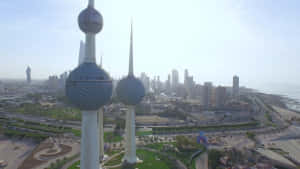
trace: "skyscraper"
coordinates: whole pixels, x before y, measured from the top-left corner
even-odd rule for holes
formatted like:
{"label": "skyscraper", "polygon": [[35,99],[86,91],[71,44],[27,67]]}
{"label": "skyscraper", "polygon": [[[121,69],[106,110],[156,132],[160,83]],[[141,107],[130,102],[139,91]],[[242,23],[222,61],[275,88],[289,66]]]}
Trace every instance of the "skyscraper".
{"label": "skyscraper", "polygon": [[173,92],[175,92],[177,87],[178,87],[179,83],[179,74],[177,70],[175,69],[173,69],[172,72],[172,86]]}
{"label": "skyscraper", "polygon": [[233,81],[232,94],[234,98],[238,98],[239,96],[239,77],[235,75],[233,78]]}
{"label": "skyscraper", "polygon": [[31,68],[28,66],[26,70],[26,75],[27,83],[30,84],[31,82]]}
{"label": "skyscraper", "polygon": [[167,95],[168,94],[172,93],[171,92],[171,76],[169,73],[168,78],[165,85]]}
{"label": "skyscraper", "polygon": [[148,93],[150,90],[150,79],[146,74],[145,72],[142,72],[140,78],[145,88],[146,93]]}
{"label": "skyscraper", "polygon": [[186,69],[185,68],[184,77],[184,86],[189,97],[190,98],[195,98],[196,94],[195,96],[195,83],[193,77],[194,76],[189,76],[188,70]]}
{"label": "skyscraper", "polygon": [[66,84],[66,95],[70,101],[72,103],[78,107],[82,112],[81,142],[80,165],[80,169],[99,169],[99,138],[97,112],[101,107],[109,102],[112,94],[112,80],[106,72],[96,64],[95,35],[101,31],[103,26],[103,19],[100,13],[94,9],[94,0],[89,0],[88,7],[81,12],[78,19],[80,29],[86,34],[85,55],[83,63],[73,70],[68,77]]}
{"label": "skyscraper", "polygon": [[212,83],[210,82],[206,82],[204,83],[203,92],[203,105],[208,108],[209,107],[211,106],[212,90]]}
{"label": "skyscraper", "polygon": [[226,88],[221,86],[218,86],[216,89],[216,107],[220,108],[223,107],[224,107],[226,99]]}
{"label": "skyscraper", "polygon": [[133,70],[133,36],[132,23],[131,25],[130,47],[129,66],[129,71],[128,76],[120,80],[116,89],[117,95],[121,101],[122,102],[126,105],[128,106],[128,111],[126,115],[126,119],[125,140],[126,141],[125,146],[125,153],[124,160],[125,164],[134,164],[137,162],[136,151],[135,129],[135,111],[134,106],[140,103],[145,94],[145,89],[142,83],[139,79],[135,78]]}
{"label": "skyscraper", "polygon": [[4,84],[0,81],[0,94],[5,92]]}
{"label": "skyscraper", "polygon": [[184,76],[184,85],[186,85],[188,77],[189,77],[189,74],[187,69],[185,69]]}

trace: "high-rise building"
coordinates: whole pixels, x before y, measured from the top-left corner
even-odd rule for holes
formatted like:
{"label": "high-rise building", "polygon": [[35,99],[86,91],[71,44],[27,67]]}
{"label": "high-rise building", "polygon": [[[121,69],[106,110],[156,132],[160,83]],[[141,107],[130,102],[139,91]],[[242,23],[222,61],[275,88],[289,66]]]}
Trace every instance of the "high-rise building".
{"label": "high-rise building", "polygon": [[5,88],[3,83],[0,81],[0,93],[4,93],[5,92]]}
{"label": "high-rise building", "polygon": [[168,75],[168,78],[166,82],[165,83],[165,89],[167,94],[170,94],[171,92],[171,75]]}
{"label": "high-rise building", "polygon": [[30,84],[31,82],[31,68],[28,66],[26,70],[26,75],[27,83]]}
{"label": "high-rise building", "polygon": [[69,75],[66,84],[66,95],[72,104],[77,106],[82,112],[81,140],[80,155],[80,169],[97,169],[101,168],[101,164],[99,167],[99,133],[98,131],[99,127],[98,110],[103,106],[109,102],[112,95],[112,81],[109,75],[101,68],[96,63],[96,47],[95,43],[96,39],[95,35],[102,30],[103,24],[103,18],[99,12],[94,7],[95,0],[89,0],[88,7],[81,12],[78,19],[80,29],[85,33],[85,54],[83,63],[72,71]]}
{"label": "high-rise building", "polygon": [[203,105],[208,108],[209,107],[211,106],[212,92],[212,82],[205,82],[203,88]]}
{"label": "high-rise building", "polygon": [[216,107],[220,108],[224,107],[226,100],[226,88],[221,86],[218,86],[216,89]]}
{"label": "high-rise building", "polygon": [[142,100],[145,94],[145,89],[142,82],[134,76],[133,65],[133,38],[132,23],[131,25],[130,46],[129,67],[129,71],[128,76],[122,79],[118,84],[116,89],[117,95],[119,98],[121,102],[128,106],[128,111],[126,115],[126,120],[125,139],[126,143],[125,144],[125,150],[124,163],[127,164],[134,164],[137,162],[136,151],[135,125],[135,105],[139,104]]}
{"label": "high-rise building", "polygon": [[145,88],[146,93],[148,93],[150,90],[150,79],[146,74],[145,72],[142,72],[140,78],[140,79],[142,82]]}
{"label": "high-rise building", "polygon": [[239,77],[235,75],[233,78],[232,94],[232,96],[236,98],[239,97]]}
{"label": "high-rise building", "polygon": [[173,69],[172,72],[172,86],[173,92],[175,92],[177,87],[178,87],[179,83],[179,74],[177,70],[175,69]]}
{"label": "high-rise building", "polygon": [[189,98],[194,98],[196,97],[195,90],[195,83],[193,77],[194,76],[189,76],[188,70],[186,69],[185,68],[184,79],[184,86],[186,90],[187,94]]}
{"label": "high-rise building", "polygon": [[187,83],[189,77],[189,74],[187,69],[185,69],[184,76],[184,84],[186,87]]}

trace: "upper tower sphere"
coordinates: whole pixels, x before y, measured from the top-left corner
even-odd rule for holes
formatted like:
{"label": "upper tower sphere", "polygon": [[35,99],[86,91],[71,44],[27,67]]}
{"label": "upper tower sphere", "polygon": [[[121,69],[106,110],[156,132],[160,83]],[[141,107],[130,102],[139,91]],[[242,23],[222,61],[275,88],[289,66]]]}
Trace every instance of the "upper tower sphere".
{"label": "upper tower sphere", "polygon": [[101,14],[96,10],[93,7],[89,6],[81,12],[78,18],[78,21],[80,29],[85,33],[91,33],[95,34],[100,32],[102,30],[103,26],[103,18]]}
{"label": "upper tower sphere", "polygon": [[133,76],[127,76],[127,77],[119,81],[116,91],[118,97],[121,101],[122,102],[127,105],[136,105],[140,103],[145,95],[145,89],[141,81]]}
{"label": "upper tower sphere", "polygon": [[73,104],[82,110],[96,110],[109,102],[112,94],[112,81],[109,76],[104,70],[100,68],[94,63],[84,63],[71,72],[66,82],[66,95]]}

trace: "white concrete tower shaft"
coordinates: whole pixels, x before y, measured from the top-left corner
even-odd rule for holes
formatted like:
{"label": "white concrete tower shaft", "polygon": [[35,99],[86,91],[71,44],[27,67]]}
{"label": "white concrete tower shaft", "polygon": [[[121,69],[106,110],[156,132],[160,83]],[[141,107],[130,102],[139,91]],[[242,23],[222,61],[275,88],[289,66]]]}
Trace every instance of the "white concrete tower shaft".
{"label": "white concrete tower shaft", "polygon": [[135,111],[134,106],[129,106],[128,109],[128,111],[126,115],[126,127],[125,131],[126,135],[125,139],[126,143],[125,148],[125,155],[124,160],[128,162],[127,163],[133,164],[137,162],[136,151],[136,147],[135,130]]}
{"label": "white concrete tower shaft", "polygon": [[98,119],[99,135],[99,153],[100,161],[103,160],[104,156],[104,123],[103,119],[104,117],[104,113],[103,108],[101,108],[98,113]]}
{"label": "white concrete tower shaft", "polygon": [[[82,115],[81,144],[80,168],[83,169],[99,169],[99,138],[98,125],[97,110],[92,110],[94,111],[82,111]],[[86,33],[85,50],[84,64],[85,63],[96,63],[95,42],[95,34],[93,33]],[[89,4],[87,4],[91,7],[94,7],[94,0],[89,0]]]}
{"label": "white concrete tower shaft", "polygon": [[81,150],[80,155],[81,153],[80,160],[81,160],[80,167],[82,169],[99,169],[99,141],[97,117],[97,111],[82,111],[82,123],[81,134],[82,132],[81,139]]}

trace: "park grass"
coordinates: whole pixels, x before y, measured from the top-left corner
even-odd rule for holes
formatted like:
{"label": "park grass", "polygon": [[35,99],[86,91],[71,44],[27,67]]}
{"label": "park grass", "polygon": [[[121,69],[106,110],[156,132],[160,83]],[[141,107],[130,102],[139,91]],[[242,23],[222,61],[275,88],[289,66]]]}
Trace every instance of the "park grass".
{"label": "park grass", "polygon": [[51,107],[43,106],[39,104],[24,104],[16,108],[12,108],[8,111],[13,112],[14,112],[22,114],[26,114],[38,116],[43,116],[59,120],[81,120],[81,114],[79,109],[77,109],[69,107]]}
{"label": "park grass", "polygon": [[118,142],[122,141],[123,139],[123,137],[119,135],[115,134],[113,133],[115,132],[104,132],[104,141],[107,142],[111,143]]}
{"label": "park grass", "polygon": [[[165,157],[157,153],[146,150],[138,149],[137,152],[137,156],[144,162],[136,164],[136,168],[143,169],[170,169],[172,168],[171,165],[172,162],[170,161]],[[120,154],[122,155],[119,155],[115,158],[108,162],[105,166],[111,166],[120,164],[124,155],[124,153]],[[80,169],[76,166],[80,164],[80,161],[77,161],[68,168],[69,169]]]}
{"label": "park grass", "polygon": [[136,166],[136,168],[143,169],[170,169],[170,167],[165,159],[166,159],[165,157],[163,161],[162,158],[162,156],[154,152],[152,152],[145,150],[138,149],[137,151],[137,155],[142,161],[143,159],[143,163],[138,163]]}
{"label": "park grass", "polygon": [[124,153],[122,153],[118,155],[114,158],[108,161],[105,165],[106,166],[113,166],[118,165],[122,163],[122,160],[124,156]]}
{"label": "park grass", "polygon": [[81,135],[81,131],[76,129],[72,129],[71,131],[75,136],[80,137]]}
{"label": "park grass", "polygon": [[80,167],[76,167],[80,165],[80,161],[78,161],[76,162],[69,167],[68,169],[80,169]]}
{"label": "park grass", "polygon": [[[112,132],[104,132],[104,141],[107,142],[112,143],[119,142],[123,140],[123,137],[119,135],[115,134]],[[81,135],[81,131],[76,129],[72,129],[71,131],[75,136],[80,137]]]}
{"label": "park grass", "polygon": [[145,146],[145,147],[153,149],[160,151],[161,151],[166,143],[155,143],[153,144],[149,144]]}

